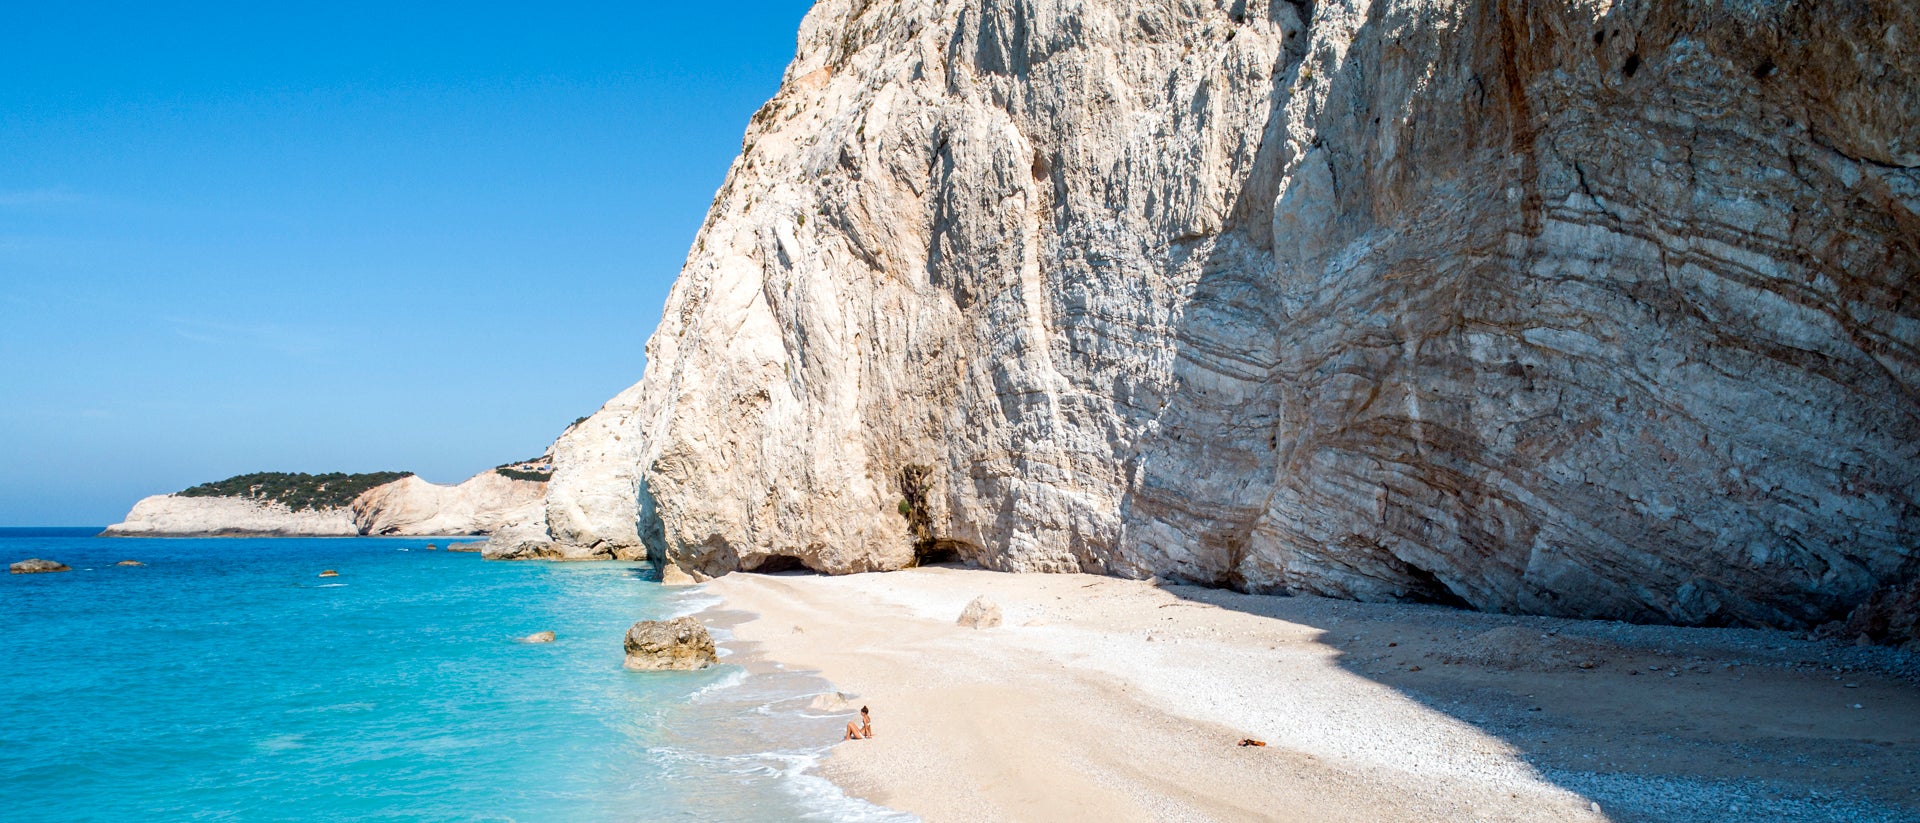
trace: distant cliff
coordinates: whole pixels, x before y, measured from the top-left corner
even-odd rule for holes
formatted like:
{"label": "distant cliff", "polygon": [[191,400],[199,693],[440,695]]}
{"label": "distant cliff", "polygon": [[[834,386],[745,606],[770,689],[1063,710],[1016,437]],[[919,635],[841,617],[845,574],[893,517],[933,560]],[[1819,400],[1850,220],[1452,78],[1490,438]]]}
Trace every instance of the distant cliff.
{"label": "distant cliff", "polygon": [[709,573],[800,564],[826,572],[892,569],[951,552],[997,569],[1167,576],[1250,591],[1447,602],[1491,610],[1683,623],[1795,626],[1826,620],[1920,569],[1920,46],[1910,2],[1383,0],[1032,3],[1009,0],[820,0],[806,17],[783,87],[755,116],[648,345],[645,378],[560,438],[542,529],[515,538],[534,556],[650,555]]}
{"label": "distant cliff", "polygon": [[105,536],[311,536],[488,534],[506,522],[530,516],[543,496],[546,485],[541,474],[520,464],[480,473],[456,486],[437,485],[403,472],[316,475],[275,473],[248,474],[138,501],[123,522],[107,528]]}

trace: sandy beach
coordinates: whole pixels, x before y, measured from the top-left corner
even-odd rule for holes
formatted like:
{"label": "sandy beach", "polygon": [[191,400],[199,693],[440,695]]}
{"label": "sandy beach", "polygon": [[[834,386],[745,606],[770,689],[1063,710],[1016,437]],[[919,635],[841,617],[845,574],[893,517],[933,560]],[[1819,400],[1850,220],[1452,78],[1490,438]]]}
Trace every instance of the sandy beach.
{"label": "sandy beach", "polygon": [[[850,794],[933,821],[1026,820],[1488,820],[1920,820],[1920,695],[1909,654],[1804,641],[1783,632],[1659,627],[1482,614],[1434,606],[1364,604],[1305,597],[1269,597],[1084,575],[1018,575],[935,566],[895,573],[842,576],[732,574],[704,586],[732,609],[758,616],[732,626],[734,652],[821,675],[850,701],[874,708],[876,739],[840,744],[820,769]],[[1005,611],[1002,627],[976,630],[955,625],[966,603],[983,594]]]}

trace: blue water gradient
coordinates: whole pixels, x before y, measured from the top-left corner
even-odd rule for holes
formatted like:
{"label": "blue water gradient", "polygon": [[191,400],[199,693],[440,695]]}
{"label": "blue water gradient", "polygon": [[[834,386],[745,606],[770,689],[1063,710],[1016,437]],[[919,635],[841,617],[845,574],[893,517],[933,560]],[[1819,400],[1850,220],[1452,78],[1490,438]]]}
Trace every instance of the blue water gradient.
{"label": "blue water gradient", "polygon": [[[804,714],[807,678],[750,677],[729,664],[696,673],[646,674],[623,671],[621,637],[633,620],[690,612],[697,596],[659,588],[645,563],[488,563],[476,555],[424,550],[429,539],[105,539],[91,531],[0,530],[0,559],[48,558],[70,564],[73,572],[0,577],[0,782],[7,821],[304,820],[760,820],[888,818],[884,811],[849,801],[803,772],[841,721]],[[521,644],[513,638],[542,630],[557,632],[555,644]],[[141,560],[146,567],[114,567],[121,558]]]}

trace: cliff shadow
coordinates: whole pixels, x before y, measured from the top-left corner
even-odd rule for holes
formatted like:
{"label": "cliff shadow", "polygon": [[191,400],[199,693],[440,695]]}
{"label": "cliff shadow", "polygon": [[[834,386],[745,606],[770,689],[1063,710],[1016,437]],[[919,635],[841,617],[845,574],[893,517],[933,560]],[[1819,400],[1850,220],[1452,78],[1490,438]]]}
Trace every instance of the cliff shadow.
{"label": "cliff shadow", "polygon": [[[1174,386],[1151,420],[1158,437],[1129,458],[1136,478],[1121,502],[1126,546],[1168,577],[1205,585],[1165,587],[1193,606],[1228,609],[1316,629],[1333,665],[1480,734],[1543,780],[1598,803],[1614,820],[1920,820],[1920,691],[1911,654],[1812,643],[1779,631],[1680,628],[1476,612],[1448,606],[1550,609],[1548,588],[1579,582],[1551,579],[1524,590],[1531,558],[1505,549],[1533,542],[1531,529],[1554,528],[1552,517],[1475,478],[1500,475],[1473,424],[1475,394],[1532,391],[1535,377],[1518,359],[1496,372],[1472,352],[1473,304],[1503,285],[1501,266],[1542,232],[1540,122],[1524,83],[1542,57],[1529,38],[1526,4],[1475,4],[1440,75],[1453,74],[1446,103],[1469,107],[1459,132],[1434,129],[1434,110],[1397,110],[1380,92],[1396,78],[1391,54],[1421,53],[1387,4],[1373,5],[1340,64],[1291,65],[1288,78],[1317,67],[1328,87],[1314,126],[1322,139],[1293,156],[1278,141],[1288,91],[1275,88],[1274,115],[1244,191],[1220,235],[1175,244],[1171,266],[1192,262],[1199,274],[1173,330]],[[1500,203],[1500,217],[1473,223],[1460,203]],[[1622,539],[1645,554],[1674,551],[1652,533]],[[1607,570],[1631,581],[1634,568]],[[1336,594],[1352,601],[1286,593]]]}
{"label": "cliff shadow", "polygon": [[[1920,656],[1896,650],[1816,642],[1773,630],[1689,628],[1485,613],[1428,604],[1355,602],[1310,596],[1257,595],[1189,585],[1161,584],[1187,606],[1235,611],[1315,631],[1331,665],[1351,676],[1391,689],[1394,694],[1485,739],[1485,748],[1517,761],[1536,778],[1595,802],[1609,820],[1676,821],[1745,819],[1920,821],[1920,661]],[[1167,625],[1180,626],[1176,609]]]}

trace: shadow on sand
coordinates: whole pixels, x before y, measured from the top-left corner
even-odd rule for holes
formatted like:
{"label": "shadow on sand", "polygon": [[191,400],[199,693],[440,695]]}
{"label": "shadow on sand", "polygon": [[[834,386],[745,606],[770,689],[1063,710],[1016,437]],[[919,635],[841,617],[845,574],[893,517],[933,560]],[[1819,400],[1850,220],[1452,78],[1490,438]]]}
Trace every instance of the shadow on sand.
{"label": "shadow on sand", "polygon": [[1898,650],[1809,642],[1779,631],[1687,628],[1489,614],[1430,605],[1362,603],[1321,598],[1241,594],[1227,590],[1168,584],[1161,588],[1195,606],[1226,609],[1316,629],[1342,670],[1388,687],[1431,710],[1503,742],[1544,780],[1597,802],[1610,819],[1624,821],[1755,820],[1920,821],[1920,659]]}

